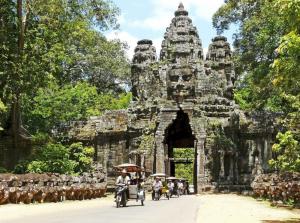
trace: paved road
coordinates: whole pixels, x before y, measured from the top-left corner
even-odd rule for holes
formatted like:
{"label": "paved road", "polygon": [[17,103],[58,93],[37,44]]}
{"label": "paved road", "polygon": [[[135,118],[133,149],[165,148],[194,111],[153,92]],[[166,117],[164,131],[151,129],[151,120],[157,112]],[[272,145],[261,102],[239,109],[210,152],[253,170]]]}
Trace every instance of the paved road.
{"label": "paved road", "polygon": [[[1,213],[1,206],[0,209],[0,223],[14,223],[18,222],[27,223],[75,223],[144,223],[170,222],[171,223],[197,223],[197,214],[199,206],[199,198],[195,196],[183,196],[179,198],[171,198],[170,200],[162,199],[159,201],[146,200],[144,207],[140,206],[140,204],[132,200],[128,202],[128,207],[122,208],[116,208],[112,201],[112,198],[101,199],[96,201],[73,202],[62,204],[56,204],[56,208],[54,208],[53,204],[29,205],[27,209],[24,205],[22,211],[8,214],[13,216],[7,217],[3,215],[4,208]],[[6,209],[11,211],[13,206],[11,206]]]}
{"label": "paved road", "polygon": [[54,204],[55,203],[23,205],[8,205],[0,206],[0,223],[97,223],[177,223],[257,223],[296,223],[300,222],[300,215],[299,211],[290,211],[286,209],[278,208],[272,208],[268,203],[262,202],[257,202],[254,198],[239,196],[231,194],[221,194],[218,195],[183,196],[179,198],[173,198],[168,201],[164,199],[157,201],[146,200],[144,208],[134,201],[129,201],[129,207],[123,208],[116,208],[113,202],[113,198],[110,197],[87,201],[70,201]]}

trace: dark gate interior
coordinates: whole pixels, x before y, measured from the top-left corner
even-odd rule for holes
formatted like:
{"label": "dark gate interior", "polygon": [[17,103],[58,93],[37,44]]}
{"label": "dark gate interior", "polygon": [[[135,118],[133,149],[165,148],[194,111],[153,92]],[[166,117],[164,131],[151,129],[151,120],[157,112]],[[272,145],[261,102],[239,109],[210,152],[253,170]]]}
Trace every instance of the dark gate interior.
{"label": "dark gate interior", "polygon": [[[176,160],[174,160],[174,148],[194,148],[194,144],[195,138],[193,135],[191,127],[189,122],[189,118],[188,115],[181,110],[180,109],[177,113],[177,117],[176,118],[170,126],[166,129],[165,138],[165,144],[167,145],[168,163],[166,163],[166,173],[170,175],[171,176],[175,176],[175,166]],[[194,184],[195,186],[196,173],[194,173]],[[196,168],[194,168],[194,172],[196,172]],[[197,157],[196,155],[195,153],[195,157]],[[196,166],[196,162],[194,162],[195,164]]]}

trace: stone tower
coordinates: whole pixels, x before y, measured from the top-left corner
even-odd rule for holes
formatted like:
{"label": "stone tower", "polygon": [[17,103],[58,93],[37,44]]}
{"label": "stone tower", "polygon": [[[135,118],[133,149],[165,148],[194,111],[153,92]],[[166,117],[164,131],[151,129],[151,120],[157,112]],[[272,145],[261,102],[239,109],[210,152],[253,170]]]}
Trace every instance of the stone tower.
{"label": "stone tower", "polygon": [[[205,144],[208,132],[206,127],[212,122],[219,121],[221,126],[225,125],[234,113],[235,107],[232,96],[234,76],[230,47],[225,37],[219,36],[215,38],[209,48],[207,59],[204,60],[202,45],[197,29],[193,24],[182,4],[180,4],[170,25],[166,30],[162,44],[159,61],[155,61],[155,52],[150,40],[143,40],[139,42],[134,55],[132,70],[133,77],[132,82],[134,89],[140,88],[142,92],[133,91],[135,99],[131,113],[138,114],[137,108],[142,107],[153,121],[156,125],[154,136],[154,140],[156,153],[154,169],[158,172],[166,172],[169,174],[174,174],[174,164],[169,161],[172,155],[172,149],[177,147],[190,147],[195,148],[197,185],[201,185],[206,184],[209,180],[209,172],[206,168],[208,160],[205,154]],[[135,121],[133,126],[137,126]]]}
{"label": "stone tower", "polygon": [[202,46],[197,29],[193,24],[182,4],[180,4],[170,25],[165,32],[159,59],[156,56],[156,51],[151,40],[141,40],[137,44],[133,58],[131,75],[133,100],[128,110],[118,111],[110,111],[100,117],[94,117],[85,123],[72,127],[74,131],[70,131],[71,138],[95,145],[97,153],[95,159],[102,163],[109,176],[113,176],[113,166],[125,162],[135,163],[145,168],[146,172],[164,172],[171,176],[175,174],[174,148],[191,148],[194,152],[194,183],[198,192],[221,187],[225,185],[248,185],[253,175],[259,170],[268,170],[267,160],[272,156],[271,145],[275,133],[272,127],[272,118],[259,115],[250,116],[240,110],[233,100],[233,89],[235,78],[230,46],[225,37],[219,36],[212,39],[206,58],[204,58]]}

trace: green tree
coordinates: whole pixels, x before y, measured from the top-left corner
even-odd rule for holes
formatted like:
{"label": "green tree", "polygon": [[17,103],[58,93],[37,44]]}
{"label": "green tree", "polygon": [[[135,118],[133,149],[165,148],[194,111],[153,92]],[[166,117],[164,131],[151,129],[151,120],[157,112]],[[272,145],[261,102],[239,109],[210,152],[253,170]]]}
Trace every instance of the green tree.
{"label": "green tree", "polygon": [[79,172],[80,173],[89,171],[91,168],[95,151],[93,147],[85,147],[81,144],[83,143],[74,143],[69,146],[70,151],[70,159],[75,161],[77,163],[74,169],[75,172]]}
{"label": "green tree", "polygon": [[270,159],[269,163],[274,169],[286,171],[295,171],[300,172],[300,145],[298,141],[294,139],[294,137],[291,131],[288,131],[283,134],[284,133],[279,133],[277,136],[278,143],[273,145],[272,149],[275,154],[277,155],[275,159]]}
{"label": "green tree", "polygon": [[72,84],[82,80],[87,80],[95,83],[98,91],[110,91],[114,92],[120,88],[115,84],[121,82],[128,73],[128,62],[124,54],[124,45],[119,42],[106,40],[101,31],[117,27],[116,19],[119,11],[111,2],[104,0],[71,1],[67,0],[44,0],[40,1],[34,0],[0,0],[0,57],[1,61],[0,68],[0,97],[7,106],[10,112],[10,130],[14,137],[15,147],[22,134],[21,111],[23,107],[21,103],[24,97],[31,98],[35,97],[39,89],[48,85],[49,81],[56,80],[59,85]]}
{"label": "green tree", "polygon": [[76,161],[70,159],[70,150],[66,147],[61,144],[54,144],[50,143],[37,150],[34,159],[27,166],[27,172],[40,173],[50,172],[55,173],[59,173],[61,174],[66,173],[70,174],[73,173],[75,168],[77,164]]}
{"label": "green tree", "polygon": [[179,178],[183,178],[188,180],[189,183],[193,183],[194,173],[194,160],[195,152],[193,148],[175,148],[174,151],[174,158],[178,158],[187,159],[190,161],[192,161],[192,163],[177,163],[175,167],[175,176]]}
{"label": "green tree", "polygon": [[101,114],[106,110],[110,110],[127,108],[131,98],[131,94],[122,94],[118,97],[112,94],[106,93],[98,93],[96,87],[86,82],[79,82],[75,85],[67,84],[61,87],[53,81],[47,88],[40,88],[35,97],[31,98],[28,96],[24,98],[24,107],[23,112],[24,122],[32,134],[43,133],[49,133],[60,124],[69,122],[70,121],[85,120],[91,116],[96,116]]}
{"label": "green tree", "polygon": [[65,174],[82,173],[91,170],[93,161],[94,153],[95,152],[93,147],[86,147],[81,144],[83,143],[73,143],[68,147],[63,145],[59,143],[48,143],[41,147],[36,148],[35,152],[32,156],[30,161],[26,161],[20,162],[21,163],[15,167],[15,172],[20,173],[28,172],[39,173],[48,173],[46,172]]}
{"label": "green tree", "polygon": [[[1,117],[2,117],[3,117],[5,112],[6,112],[6,107],[2,101],[1,100],[0,98],[0,113]],[[2,122],[3,122],[2,118],[1,118],[0,119],[0,131],[4,130],[3,129],[1,126]]]}

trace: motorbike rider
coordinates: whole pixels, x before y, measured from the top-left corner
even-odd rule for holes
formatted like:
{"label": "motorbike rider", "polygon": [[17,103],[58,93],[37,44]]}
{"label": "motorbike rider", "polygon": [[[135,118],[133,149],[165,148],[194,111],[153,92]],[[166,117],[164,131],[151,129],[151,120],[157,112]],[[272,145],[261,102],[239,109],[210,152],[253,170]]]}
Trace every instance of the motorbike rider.
{"label": "motorbike rider", "polygon": [[171,196],[172,196],[174,188],[174,183],[170,180],[169,180],[167,185]]}
{"label": "motorbike rider", "polygon": [[154,194],[157,189],[159,192],[159,196],[161,196],[162,192],[162,188],[163,186],[161,180],[157,177],[156,177],[154,182],[153,183],[152,187],[153,186],[152,198],[154,198],[155,195]]}
{"label": "motorbike rider", "polygon": [[178,192],[181,196],[183,193],[183,186],[184,186],[182,181],[180,180],[178,183]]}
{"label": "motorbike rider", "polygon": [[[126,189],[125,189],[127,200],[129,197],[129,193],[128,186],[130,183],[130,179],[128,175],[127,176],[127,172],[126,169],[123,169],[121,173],[122,174],[118,176],[116,181],[116,185],[121,184],[125,184]],[[117,195],[115,191],[115,197],[116,199],[116,195]]]}

